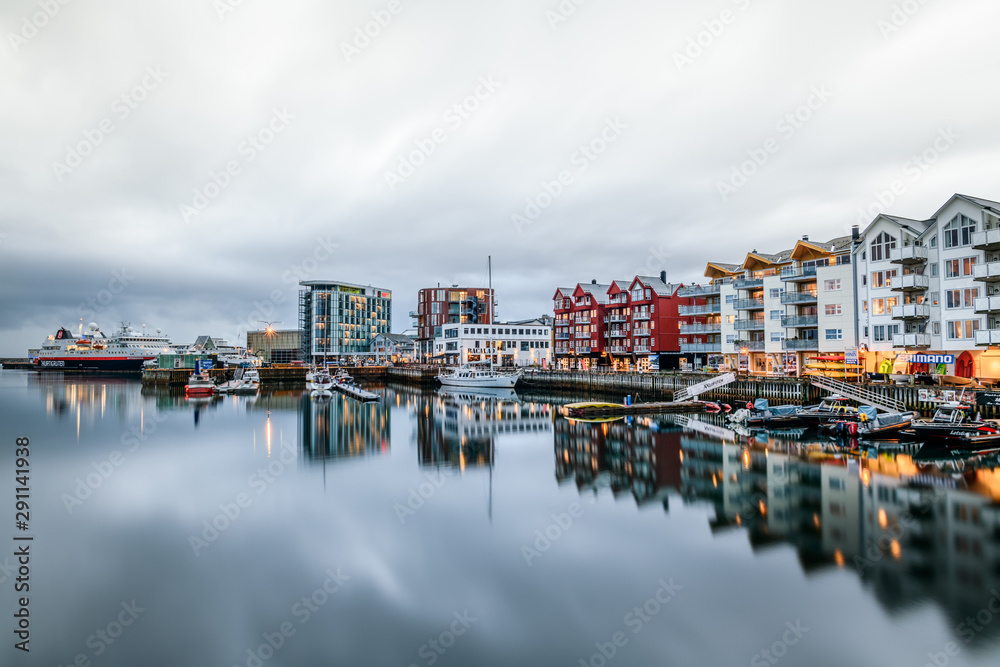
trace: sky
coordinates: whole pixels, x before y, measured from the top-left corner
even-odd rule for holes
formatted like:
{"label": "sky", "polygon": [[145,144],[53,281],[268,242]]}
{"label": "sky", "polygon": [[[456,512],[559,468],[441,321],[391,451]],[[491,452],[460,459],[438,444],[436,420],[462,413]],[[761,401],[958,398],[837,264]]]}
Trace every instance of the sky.
{"label": "sky", "polygon": [[236,340],[259,320],[296,328],[298,280],[338,280],[393,290],[393,331],[407,330],[422,286],[486,284],[489,256],[502,319],[522,319],[550,312],[556,287],[666,272],[669,281],[702,282],[707,261],[741,262],[748,251],[777,252],[807,233],[814,240],[846,235],[881,212],[927,219],[955,192],[998,200],[1000,57],[993,32],[1000,15],[996,0],[844,0],[830,4],[791,0],[716,0],[691,4],[645,0],[370,0],[332,3],[319,0],[2,0],[0,18],[0,356],[23,356],[58,327],[96,321],[107,334],[122,320],[163,331],[182,344],[204,333]]}

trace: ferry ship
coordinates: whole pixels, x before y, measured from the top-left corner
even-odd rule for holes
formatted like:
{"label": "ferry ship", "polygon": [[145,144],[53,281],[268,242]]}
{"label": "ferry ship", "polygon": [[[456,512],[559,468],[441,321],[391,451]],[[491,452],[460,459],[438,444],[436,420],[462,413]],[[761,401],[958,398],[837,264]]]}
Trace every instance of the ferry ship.
{"label": "ferry ship", "polygon": [[105,336],[95,323],[90,323],[85,331],[75,334],[63,326],[53,335],[49,335],[40,349],[34,362],[39,370],[68,371],[141,371],[143,363],[160,355],[174,352],[174,347],[170,340],[159,331],[153,336],[135,330],[123,321],[118,332],[110,337]]}

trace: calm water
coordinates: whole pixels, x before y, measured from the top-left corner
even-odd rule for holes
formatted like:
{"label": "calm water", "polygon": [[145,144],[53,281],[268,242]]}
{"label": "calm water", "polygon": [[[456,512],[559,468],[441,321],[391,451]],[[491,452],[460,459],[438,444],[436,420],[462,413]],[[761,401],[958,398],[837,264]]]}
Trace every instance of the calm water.
{"label": "calm water", "polygon": [[[5,620],[0,665],[220,665],[795,665],[997,665],[1000,658],[1000,471],[994,458],[969,461],[926,460],[912,451],[843,457],[796,435],[746,441],[697,423],[684,425],[662,418],[603,424],[569,423],[539,398],[463,397],[384,388],[379,404],[362,405],[338,397],[320,404],[295,391],[195,402],[118,379],[70,379],[0,371],[0,498],[2,506],[0,606]],[[31,438],[31,653],[15,651],[14,644],[14,438]]]}

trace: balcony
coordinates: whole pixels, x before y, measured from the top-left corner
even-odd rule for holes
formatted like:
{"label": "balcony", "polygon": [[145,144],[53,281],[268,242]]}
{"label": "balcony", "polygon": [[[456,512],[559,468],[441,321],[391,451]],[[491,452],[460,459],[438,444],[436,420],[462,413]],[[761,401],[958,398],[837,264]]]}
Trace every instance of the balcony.
{"label": "balcony", "polygon": [[570,323],[571,324],[569,320],[558,320],[554,323],[556,327],[563,327],[570,326]]}
{"label": "balcony", "polygon": [[628,337],[628,332],[622,329],[610,330],[610,338],[624,338]]}
{"label": "balcony", "polygon": [[569,333],[556,333],[555,335],[555,339],[558,340],[567,340],[571,337]]}
{"label": "balcony", "polygon": [[716,343],[692,344],[680,344],[680,352],[684,354],[697,353],[722,353],[722,345],[720,341]]}
{"label": "balcony", "polygon": [[892,307],[891,312],[893,319],[907,320],[914,319],[928,319],[930,316],[930,306],[917,304],[905,304]]}
{"label": "balcony", "polygon": [[930,334],[922,333],[898,333],[893,335],[893,346],[899,348],[925,348],[931,346],[931,338]]}
{"label": "balcony", "polygon": [[718,314],[721,312],[721,308],[720,304],[716,303],[715,304],[696,306],[678,306],[678,314],[682,316],[699,315]]}
{"label": "balcony", "polygon": [[789,305],[790,304],[796,304],[817,303],[817,294],[809,291],[787,291],[781,294],[781,304]]}
{"label": "balcony", "polygon": [[802,281],[815,280],[817,268],[816,266],[808,266],[806,267],[791,267],[782,269],[780,276],[782,281]]}
{"label": "balcony", "polygon": [[782,341],[782,349],[786,351],[800,351],[819,350],[819,342],[818,338],[793,338]]}
{"label": "balcony", "polygon": [[765,348],[765,341],[761,340],[748,341],[744,340],[738,340],[733,343],[736,353],[741,353],[745,350],[747,352],[763,352]]}
{"label": "balcony", "polygon": [[992,229],[973,233],[972,238],[972,248],[990,251],[1000,249],[1000,229]]}
{"label": "balcony", "polygon": [[647,337],[651,335],[651,329],[647,328],[641,328],[633,330],[633,335],[636,337]]}
{"label": "balcony", "polygon": [[624,315],[610,315],[607,319],[612,323],[624,323],[628,321],[628,317]]}
{"label": "balcony", "polygon": [[637,312],[633,314],[633,321],[643,321],[651,319],[651,314],[647,312]]}
{"label": "balcony", "polygon": [[921,264],[926,262],[928,258],[928,249],[923,246],[918,246],[912,245],[890,250],[889,259],[891,263],[905,265]]}
{"label": "balcony", "polygon": [[764,310],[764,303],[763,299],[741,299],[733,302],[733,305],[736,310]]}
{"label": "balcony", "polygon": [[794,316],[782,317],[781,322],[781,326],[784,328],[801,328],[816,327],[818,324],[818,315],[809,315],[805,316]]}
{"label": "balcony", "polygon": [[975,331],[975,341],[976,345],[981,345],[985,346],[994,345],[1000,345],[1000,330],[994,329],[984,329]]}
{"label": "balcony", "polygon": [[738,331],[764,330],[765,326],[765,321],[762,319],[748,319],[744,320],[735,320],[735,329]]}
{"label": "balcony", "polygon": [[992,262],[987,264],[978,264],[973,266],[973,276],[974,280],[986,282],[991,282],[1000,281],[1000,262]]}
{"label": "balcony", "polygon": [[648,346],[637,346],[632,350],[636,353],[650,353],[652,349]]}
{"label": "balcony", "polygon": [[892,291],[912,292],[913,291],[926,291],[930,283],[929,276],[914,274],[906,274],[893,279],[891,287]]}
{"label": "balcony", "polygon": [[591,323],[591,315],[577,315],[573,320],[574,322],[579,323]]}
{"label": "balcony", "polygon": [[721,332],[721,324],[717,323],[713,324],[681,324],[679,330],[679,334],[715,333]]}
{"label": "balcony", "polygon": [[415,311],[410,311],[409,313],[409,317],[412,318],[418,318],[422,316],[419,312]]}
{"label": "balcony", "polygon": [[617,345],[613,345],[608,348],[609,352],[613,354],[626,354],[631,351],[625,346]]}
{"label": "balcony", "polygon": [[1000,312],[1000,296],[989,296],[976,298],[974,302],[975,308],[975,312],[980,313]]}
{"label": "balcony", "polygon": [[677,295],[680,297],[692,298],[719,295],[721,285],[717,284],[703,286],[697,285],[686,287],[681,287],[678,291]]}
{"label": "balcony", "polygon": [[763,278],[753,278],[749,279],[743,278],[733,280],[733,285],[735,289],[748,289],[763,288]]}

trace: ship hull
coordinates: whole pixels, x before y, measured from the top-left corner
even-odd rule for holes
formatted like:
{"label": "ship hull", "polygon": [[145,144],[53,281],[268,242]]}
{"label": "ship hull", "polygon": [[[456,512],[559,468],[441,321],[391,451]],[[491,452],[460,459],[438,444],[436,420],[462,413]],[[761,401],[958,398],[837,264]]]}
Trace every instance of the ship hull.
{"label": "ship hull", "polygon": [[102,372],[141,372],[143,362],[154,357],[112,357],[67,357],[39,358],[35,367],[41,371]]}

